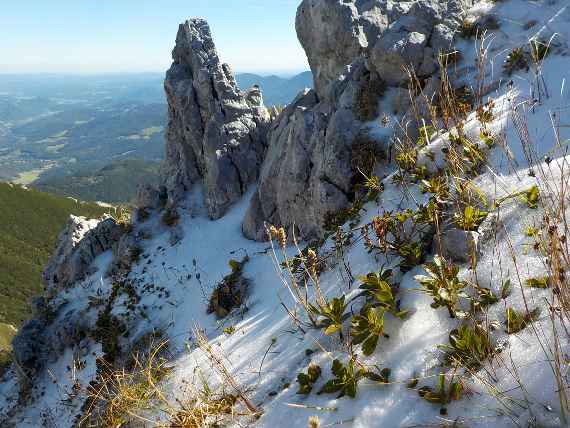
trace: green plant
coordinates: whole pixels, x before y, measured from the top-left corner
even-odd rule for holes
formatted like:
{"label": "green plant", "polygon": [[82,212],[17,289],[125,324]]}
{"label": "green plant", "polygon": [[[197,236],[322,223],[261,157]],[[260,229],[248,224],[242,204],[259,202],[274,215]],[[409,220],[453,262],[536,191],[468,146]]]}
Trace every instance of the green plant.
{"label": "green plant", "polygon": [[476,231],[479,226],[489,213],[485,211],[471,205],[466,205],[463,212],[455,213],[454,215],[454,219],[457,226],[463,230],[468,231]]}
{"label": "green plant", "polygon": [[401,147],[397,152],[395,158],[396,163],[403,171],[407,172],[412,171],[416,166],[417,158],[418,152],[417,154],[417,149],[413,148],[407,148]]}
{"label": "green plant", "polygon": [[439,175],[431,178],[427,179],[421,181],[422,187],[422,192],[434,194],[438,201],[442,201],[446,199],[449,195],[449,184],[446,175]]}
{"label": "green plant", "polygon": [[[431,403],[437,404],[444,406],[453,401],[460,400],[464,389],[463,385],[461,381],[454,381],[453,377],[449,380],[449,384],[446,388],[446,375],[442,372],[438,378],[438,384],[435,390],[428,386],[421,387],[418,391],[418,394],[425,400]],[[443,406],[440,413],[445,415],[447,412]]]}
{"label": "green plant", "polygon": [[430,198],[427,204],[420,206],[417,211],[415,216],[415,220],[416,224],[421,224],[435,226],[439,223],[439,219],[443,209],[442,205],[437,198]]}
{"label": "green plant", "polygon": [[525,235],[528,237],[537,237],[539,232],[539,231],[536,227],[532,226],[528,226],[525,230]]}
{"label": "green plant", "polygon": [[491,289],[483,287],[475,286],[477,297],[477,299],[472,300],[474,308],[480,308],[488,306],[497,303],[499,299],[493,292]]}
{"label": "green plant", "polygon": [[395,297],[395,291],[389,282],[392,275],[392,270],[382,270],[378,273],[369,273],[368,275],[357,277],[362,283],[360,289],[363,291],[355,297],[365,297],[366,301],[359,314],[352,317],[352,328],[353,344],[357,345],[362,343],[362,348],[363,354],[367,356],[372,354],[376,348],[379,339],[384,333],[384,315],[387,312],[401,319],[405,318],[409,311],[399,311],[399,302]]}
{"label": "green plant", "polygon": [[354,359],[350,359],[346,366],[341,363],[338,359],[334,359],[332,366],[332,372],[335,377],[325,383],[325,384],[317,394],[328,393],[334,393],[339,392],[338,398],[348,395],[349,397],[354,398],[357,392],[357,384],[362,378],[366,377],[367,371],[361,368],[356,368]]}
{"label": "green plant", "polygon": [[318,326],[325,329],[324,332],[327,335],[331,335],[338,332],[342,335],[342,324],[350,317],[350,313],[345,313],[347,308],[347,304],[345,301],[345,297],[343,294],[340,298],[336,297],[318,307],[314,305],[310,304],[309,305],[310,310],[316,315],[322,318],[319,322]]}
{"label": "green plant", "polygon": [[421,263],[424,257],[423,247],[421,243],[417,242],[411,242],[402,244],[398,247],[397,252],[399,256],[403,259],[399,264],[401,272],[403,273],[407,272],[417,265]]}
{"label": "green plant", "polygon": [[509,297],[512,292],[512,287],[511,283],[509,279],[506,280],[501,283],[501,299],[505,300],[508,296]]}
{"label": "green plant", "polygon": [[537,185],[535,185],[530,188],[522,193],[521,198],[526,205],[530,208],[533,209],[537,209],[540,198],[540,194],[539,189]]}
{"label": "green plant", "polygon": [[540,308],[536,308],[529,312],[525,314],[521,314],[514,309],[510,307],[506,311],[506,332],[509,334],[513,334],[518,332],[522,330],[531,322],[537,320],[540,313]]}
{"label": "green plant", "polygon": [[427,386],[421,387],[418,391],[419,395],[427,401],[443,405],[447,404],[453,400],[456,401],[460,399],[463,391],[463,386],[460,381],[454,382],[453,380],[449,382],[449,387],[446,389],[446,374],[441,373],[438,378],[438,384],[436,392],[431,387]]}
{"label": "green plant", "polygon": [[297,377],[297,380],[299,384],[299,389],[297,393],[306,395],[311,392],[314,384],[317,381],[321,374],[321,369],[318,365],[310,364],[307,370],[307,374],[300,372]]}
{"label": "green plant", "polygon": [[439,348],[445,352],[445,359],[447,363],[454,365],[458,364],[469,369],[475,369],[479,367],[484,360],[488,358],[493,354],[493,350],[488,333],[481,327],[477,325],[462,324],[456,329],[452,330],[449,336],[449,345],[440,345]]}
{"label": "green plant", "polygon": [[486,103],[479,106],[476,110],[476,114],[477,118],[481,124],[485,125],[492,122],[494,118],[493,110],[495,105],[492,99]]}
{"label": "green plant", "polygon": [[350,224],[354,226],[360,219],[360,210],[364,207],[364,202],[361,198],[357,198],[352,205],[340,210],[331,212],[327,212],[324,217],[324,230],[328,232],[335,232],[341,226],[350,221]]}
{"label": "green plant", "polygon": [[353,344],[355,345],[362,344],[362,351],[365,356],[371,355],[376,349],[380,336],[384,334],[384,311],[379,308],[368,308],[363,315],[355,315],[352,319],[352,328]]}
{"label": "green plant", "polygon": [[526,286],[533,288],[537,288],[544,289],[548,288],[550,284],[550,278],[547,276],[543,277],[530,278],[525,281]]}
{"label": "green plant", "polygon": [[470,169],[473,174],[476,174],[479,167],[484,164],[487,158],[485,153],[477,143],[474,143],[464,138],[463,151],[463,155],[466,161],[470,163],[471,168]]}
{"label": "green plant", "polygon": [[399,303],[396,299],[396,293],[390,282],[392,275],[392,270],[382,270],[378,273],[372,272],[364,276],[357,277],[362,283],[359,288],[363,290],[357,297],[366,297],[366,302],[363,308],[363,313],[372,308],[379,308],[386,312],[388,312],[397,317],[403,319],[407,315],[408,311],[403,311],[399,310]]}
{"label": "green plant", "polygon": [[228,336],[232,335],[236,331],[236,327],[232,325],[232,326],[225,327],[223,330],[224,334]]}
{"label": "green plant", "polygon": [[424,264],[424,268],[428,275],[419,275],[414,278],[423,287],[423,291],[432,296],[434,302],[430,305],[434,308],[447,307],[450,317],[454,318],[458,315],[464,314],[456,310],[456,306],[460,297],[468,297],[460,291],[467,285],[458,279],[459,268],[455,265],[446,261],[442,256],[436,255],[433,263]]}
{"label": "green plant", "polygon": [[231,269],[231,273],[224,277],[220,283],[216,285],[209,299],[207,310],[207,314],[214,313],[220,318],[225,318],[231,310],[242,305],[249,285],[249,281],[243,277],[243,267],[249,261],[249,257],[245,256],[241,262],[234,260],[229,260],[228,264]]}
{"label": "green plant", "polygon": [[488,148],[492,148],[495,144],[495,139],[493,135],[489,132],[484,129],[480,131],[480,139],[484,142],[487,147]]}
{"label": "green plant", "polygon": [[528,62],[523,47],[516,47],[511,50],[507,56],[504,62],[503,67],[504,71],[510,76],[514,72],[518,70],[528,70]]}
{"label": "green plant", "polygon": [[384,191],[384,185],[380,181],[379,177],[373,175],[369,175],[371,176],[366,176],[362,185],[366,191],[366,197],[368,201],[372,201],[376,199],[380,193]]}
{"label": "green plant", "polygon": [[419,136],[416,145],[419,147],[424,147],[428,145],[435,134],[437,134],[437,130],[432,126],[430,125],[426,125],[419,128]]}

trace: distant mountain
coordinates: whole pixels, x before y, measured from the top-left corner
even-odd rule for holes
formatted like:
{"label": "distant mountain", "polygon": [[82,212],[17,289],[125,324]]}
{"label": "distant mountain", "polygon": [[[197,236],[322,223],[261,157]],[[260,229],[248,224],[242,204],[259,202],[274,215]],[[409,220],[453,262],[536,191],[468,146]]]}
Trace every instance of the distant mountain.
{"label": "distant mountain", "polygon": [[96,169],[92,167],[85,167],[78,170],[67,171],[62,175],[60,170],[57,174],[48,172],[33,183],[33,187],[46,192],[74,197],[86,201],[101,201],[111,203],[129,203],[135,198],[138,185],[143,183],[157,185],[159,180],[159,162],[153,162],[136,159],[114,161],[103,167]]}
{"label": "distant mountain", "polygon": [[[98,217],[109,210],[94,204],[80,203],[69,198],[49,194],[6,183],[0,183],[0,205],[1,209],[0,224],[0,328],[4,324],[10,324],[17,327],[30,316],[30,300],[32,296],[39,294],[42,288],[41,272],[54,248],[57,237],[71,214],[93,217]],[[5,326],[0,329],[0,336],[3,330],[8,330]]]}
{"label": "distant mountain", "polygon": [[313,77],[311,71],[307,71],[289,78],[286,78],[273,75],[268,76],[264,76],[248,73],[237,74],[236,79],[241,89],[246,89],[254,85],[260,86],[263,92],[264,102],[266,106],[279,105],[284,105],[290,103],[299,92],[304,89],[313,87]]}

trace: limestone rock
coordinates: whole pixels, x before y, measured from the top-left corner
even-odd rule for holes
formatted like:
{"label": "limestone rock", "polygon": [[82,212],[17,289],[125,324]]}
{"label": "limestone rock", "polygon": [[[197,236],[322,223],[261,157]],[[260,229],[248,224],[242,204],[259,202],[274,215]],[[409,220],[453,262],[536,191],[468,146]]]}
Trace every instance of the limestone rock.
{"label": "limestone rock", "polygon": [[444,231],[441,235],[440,239],[435,238],[433,244],[433,251],[440,254],[445,258],[460,263],[465,263],[470,261],[473,254],[477,254],[478,248],[479,234],[476,232],[466,231],[455,228],[452,227]]}
{"label": "limestone rock", "polygon": [[52,294],[84,278],[91,273],[92,263],[97,256],[112,248],[124,233],[124,229],[112,217],[107,216],[100,220],[88,220],[83,217],[78,217],[71,215],[65,228],[60,235],[56,249],[48,262],[43,274],[48,293]]}
{"label": "limestone rock", "polygon": [[361,55],[370,58],[371,63],[382,79],[393,85],[399,85],[408,78],[402,66],[411,67],[418,75],[427,76],[436,70],[438,52],[449,50],[452,44],[454,34],[461,20],[464,10],[473,4],[473,0],[450,0],[446,1],[424,0],[415,0],[403,2],[390,0],[385,1],[363,0],[303,0],[297,11],[296,24],[298,37],[307,55],[314,77],[316,90],[320,98],[327,98],[329,85],[335,80],[345,67]]}
{"label": "limestone rock", "polygon": [[195,182],[202,181],[205,189],[205,202],[211,218],[219,218],[225,213],[231,204],[240,198],[250,184],[256,181],[266,149],[265,136],[269,121],[269,113],[263,105],[261,91],[257,87],[241,92],[228,65],[220,62],[207,21],[200,19],[192,19],[180,25],[173,54],[173,63],[166,76],[165,87],[169,109],[169,121],[166,136],[166,156],[162,171],[163,181],[171,202],[176,202]]}
{"label": "limestone rock", "polygon": [[[310,66],[313,73],[316,91],[320,97],[324,97],[329,84],[337,78],[344,68],[360,55],[361,51],[368,46],[366,36],[359,20],[360,16],[355,1],[325,0],[304,0],[298,8],[296,19],[296,29],[299,40],[307,55]],[[370,25],[374,26],[373,16]]]}
{"label": "limestone rock", "polygon": [[353,180],[356,172],[352,162],[352,148],[360,133],[363,124],[357,119],[359,102],[360,88],[370,86],[370,81],[378,78],[367,69],[364,60],[359,60],[348,68],[344,74],[331,85],[330,92],[332,98],[328,101],[320,101],[314,90],[304,91],[283,111],[268,135],[269,146],[257,189],[253,196],[243,224],[243,233],[250,238],[260,240],[267,239],[264,222],[286,227],[289,231],[294,226],[299,236],[306,237],[323,236],[326,216],[346,207],[354,195]]}
{"label": "limestone rock", "polygon": [[137,192],[136,200],[136,204],[135,204],[138,209],[154,209],[159,207],[160,201],[160,194],[158,190],[152,186],[147,184],[145,184],[138,187]]}
{"label": "limestone rock", "polygon": [[15,360],[28,378],[21,381],[29,381],[36,372],[44,363],[45,355],[45,351],[47,344],[44,334],[45,328],[45,324],[37,319],[31,319],[23,324],[18,333],[12,340],[12,348]]}

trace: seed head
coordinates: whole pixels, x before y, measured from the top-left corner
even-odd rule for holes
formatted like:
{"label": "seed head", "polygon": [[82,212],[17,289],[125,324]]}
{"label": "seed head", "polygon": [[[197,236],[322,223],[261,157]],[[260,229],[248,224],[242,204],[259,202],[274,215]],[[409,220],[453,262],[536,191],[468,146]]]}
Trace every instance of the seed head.
{"label": "seed head", "polygon": [[318,416],[310,416],[308,422],[308,428],[320,428],[321,426],[320,420]]}
{"label": "seed head", "polygon": [[278,237],[278,232],[277,228],[273,225],[272,224],[269,228],[269,233],[271,238],[273,239],[277,239]]}
{"label": "seed head", "polygon": [[284,248],[286,247],[287,240],[287,236],[284,228],[282,226],[278,231],[278,240],[281,247]]}

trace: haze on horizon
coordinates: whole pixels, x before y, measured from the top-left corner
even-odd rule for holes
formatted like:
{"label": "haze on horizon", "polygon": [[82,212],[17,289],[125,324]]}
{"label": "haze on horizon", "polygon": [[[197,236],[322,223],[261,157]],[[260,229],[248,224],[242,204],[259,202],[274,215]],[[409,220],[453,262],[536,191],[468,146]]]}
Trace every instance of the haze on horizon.
{"label": "haze on horizon", "polygon": [[195,0],[188,1],[172,0],[166,5],[155,0],[99,0],[95,1],[59,0],[53,3],[42,0],[29,0],[25,2],[6,2],[0,15],[0,74],[32,73],[55,73],[78,74],[164,72],[170,65],[178,24],[192,17],[202,17],[208,20],[221,58],[237,72],[252,72],[262,74],[294,74],[308,69],[307,59],[296,37],[295,28],[295,13],[300,0]]}

